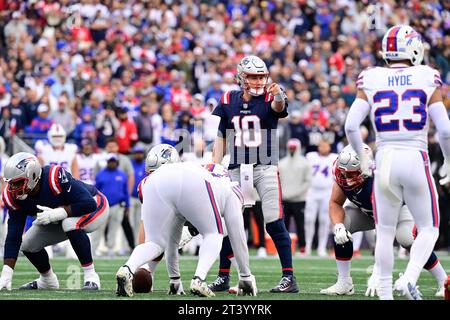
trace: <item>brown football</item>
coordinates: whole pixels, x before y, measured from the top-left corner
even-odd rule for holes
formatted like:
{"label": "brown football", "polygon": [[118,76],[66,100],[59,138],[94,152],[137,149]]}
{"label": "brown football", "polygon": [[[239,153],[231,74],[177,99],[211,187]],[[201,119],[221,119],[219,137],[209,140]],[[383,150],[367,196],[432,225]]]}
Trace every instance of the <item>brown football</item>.
{"label": "brown football", "polygon": [[146,269],[142,268],[139,268],[134,274],[133,280],[132,285],[133,283],[133,289],[135,293],[148,293],[151,291],[152,287],[152,276],[150,271]]}

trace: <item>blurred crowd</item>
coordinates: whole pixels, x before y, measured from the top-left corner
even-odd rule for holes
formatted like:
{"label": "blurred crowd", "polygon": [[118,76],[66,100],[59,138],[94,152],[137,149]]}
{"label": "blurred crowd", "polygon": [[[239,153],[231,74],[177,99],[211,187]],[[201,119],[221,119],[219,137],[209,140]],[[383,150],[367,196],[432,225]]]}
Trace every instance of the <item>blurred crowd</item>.
{"label": "blurred crowd", "polygon": [[[280,156],[286,155],[286,143],[291,138],[300,139],[303,153],[316,150],[323,137],[330,141],[333,152],[339,152],[345,142],[343,127],[347,111],[356,94],[355,79],[364,68],[383,64],[380,53],[382,36],[389,27],[399,23],[411,25],[421,34],[425,42],[425,63],[439,70],[444,84],[442,89],[446,106],[450,108],[448,84],[450,80],[450,1],[423,1],[356,1],[348,0],[320,1],[299,0],[295,1],[207,0],[80,0],[30,0],[26,1],[0,0],[0,135],[4,137],[8,150],[11,135],[16,134],[32,145],[36,140],[45,136],[52,123],[59,123],[66,129],[69,140],[80,146],[83,140],[91,139],[96,150],[103,150],[109,138],[117,139],[120,153],[129,154],[138,141],[148,147],[160,143],[178,144],[184,140],[184,148],[198,158],[211,148],[217,125],[211,114],[225,90],[240,90],[234,79],[237,64],[242,57],[251,54],[260,56],[269,68],[272,81],[279,83],[285,88],[289,101],[289,117],[279,122]],[[368,144],[374,139],[373,131],[366,121]],[[430,150],[437,143],[431,131]],[[438,149],[431,155],[436,159],[443,158]]]}

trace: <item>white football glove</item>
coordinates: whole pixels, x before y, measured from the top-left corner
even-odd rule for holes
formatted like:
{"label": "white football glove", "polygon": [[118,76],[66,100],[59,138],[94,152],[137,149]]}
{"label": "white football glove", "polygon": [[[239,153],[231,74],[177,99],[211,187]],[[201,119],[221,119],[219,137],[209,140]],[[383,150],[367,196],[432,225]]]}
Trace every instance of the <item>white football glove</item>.
{"label": "white football glove", "polygon": [[236,295],[239,296],[243,296],[248,295],[253,296],[257,296],[257,292],[258,292],[256,284],[256,280],[254,276],[252,275],[243,276],[239,275],[239,279],[238,288]]}
{"label": "white football glove", "polygon": [[10,267],[8,265],[4,265],[2,271],[0,278],[0,289],[1,291],[4,287],[5,288],[9,291],[11,291],[12,287],[12,279],[14,270]]}
{"label": "white football glove", "polygon": [[37,205],[37,208],[42,211],[37,213],[37,217],[34,223],[35,224],[42,225],[46,225],[48,224],[57,222],[66,218],[67,218],[67,212],[63,209],[65,208],[51,208],[39,205]]}
{"label": "white football glove", "polygon": [[362,174],[367,177],[371,177],[373,175],[372,166],[373,165],[372,162],[371,158],[369,154],[363,151],[363,153],[362,154],[358,154],[359,160],[360,158],[360,166]]}
{"label": "white football glove", "polygon": [[344,224],[340,223],[338,223],[334,225],[333,233],[334,231],[334,239],[337,245],[343,245],[349,241],[353,241],[352,236],[349,231],[345,228]]}
{"label": "white football glove", "polygon": [[375,265],[372,273],[367,282],[367,289],[365,293],[365,296],[368,296],[373,297],[378,296],[379,287],[380,283],[380,279],[378,271],[376,266]]}

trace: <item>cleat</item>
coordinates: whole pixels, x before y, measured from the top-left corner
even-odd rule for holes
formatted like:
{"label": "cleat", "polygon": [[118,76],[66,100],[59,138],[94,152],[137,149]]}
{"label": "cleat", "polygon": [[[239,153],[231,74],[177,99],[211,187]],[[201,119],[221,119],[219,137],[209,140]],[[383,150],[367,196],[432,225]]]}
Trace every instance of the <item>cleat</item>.
{"label": "cleat", "polygon": [[405,278],[401,272],[400,274],[400,278],[396,280],[396,281],[394,285],[394,291],[395,291],[401,296],[406,296],[408,300],[422,300],[422,295],[420,291],[419,290],[419,286],[414,285],[411,283],[406,279]]}
{"label": "cleat", "polygon": [[445,296],[445,286],[440,286],[442,287],[439,287],[435,294],[435,298],[436,297],[444,298]]}
{"label": "cleat", "polygon": [[195,295],[197,295],[201,297],[214,297],[215,295],[208,286],[205,281],[204,281],[198,277],[194,277],[191,281],[190,288],[190,292]]}
{"label": "cleat", "polygon": [[271,293],[298,293],[299,291],[296,281],[296,280],[295,276],[291,275],[293,276],[283,276],[280,281],[278,285],[270,290]]}
{"label": "cleat", "polygon": [[346,281],[344,280],[339,280],[333,285],[325,289],[320,290],[320,294],[329,295],[353,295],[354,293],[354,287],[352,282],[352,278],[348,278],[350,279]]}
{"label": "cleat", "polygon": [[123,265],[125,266],[120,267],[116,274],[116,278],[117,282],[116,292],[117,296],[125,296],[131,297],[134,295],[133,288],[132,284],[133,274],[130,269],[127,265]]}
{"label": "cleat", "polygon": [[245,296],[247,295],[252,296],[256,296],[257,294],[257,290],[255,276],[251,275],[246,277],[242,277],[239,281],[237,293],[237,296]]}
{"label": "cleat", "polygon": [[229,276],[221,276],[219,275],[213,282],[208,285],[209,289],[214,292],[221,292],[229,290],[230,288],[229,284],[230,278]]}
{"label": "cleat", "polygon": [[41,276],[37,279],[21,286],[19,289],[22,290],[26,290],[47,289],[59,289],[59,283],[56,274],[52,273],[52,275],[47,277],[43,277]]}
{"label": "cleat", "polygon": [[32,281],[19,287],[19,290],[36,290],[38,289],[37,280],[33,280],[35,281]]}
{"label": "cleat", "polygon": [[83,288],[81,289],[84,291],[92,291],[99,290],[99,285],[98,287],[97,283],[90,281],[86,281],[84,284]]}
{"label": "cleat", "polygon": [[171,279],[169,289],[167,294],[170,295],[185,295],[185,294],[182,283],[180,279],[174,280]]}

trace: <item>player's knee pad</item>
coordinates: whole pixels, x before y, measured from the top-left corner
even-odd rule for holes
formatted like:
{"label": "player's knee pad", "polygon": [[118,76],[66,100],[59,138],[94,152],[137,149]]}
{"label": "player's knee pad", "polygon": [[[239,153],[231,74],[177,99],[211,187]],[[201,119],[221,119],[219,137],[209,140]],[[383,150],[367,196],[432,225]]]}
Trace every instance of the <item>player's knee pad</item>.
{"label": "player's knee pad", "polygon": [[397,225],[396,234],[396,239],[399,244],[403,247],[409,249],[411,246],[414,240],[413,231],[413,225],[410,223],[404,223]]}
{"label": "player's knee pad", "polygon": [[21,245],[20,250],[21,251],[25,254],[26,253],[34,253],[39,251],[43,249],[42,247],[39,247],[32,243],[34,242],[27,240],[24,239],[24,240]]}
{"label": "player's knee pad", "polygon": [[266,224],[266,229],[269,234],[274,241],[286,241],[290,246],[290,238],[284,222],[282,218],[273,222]]}

